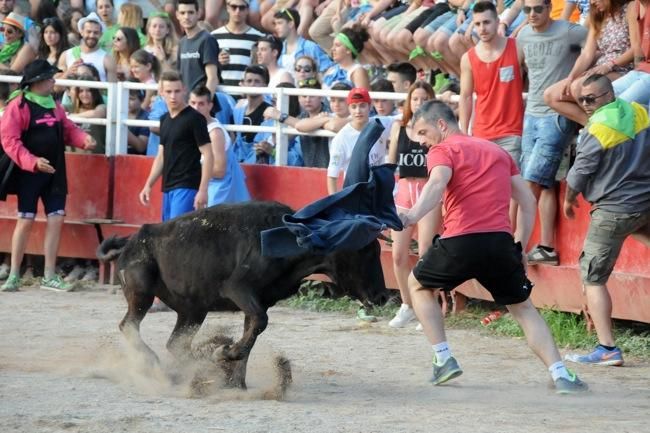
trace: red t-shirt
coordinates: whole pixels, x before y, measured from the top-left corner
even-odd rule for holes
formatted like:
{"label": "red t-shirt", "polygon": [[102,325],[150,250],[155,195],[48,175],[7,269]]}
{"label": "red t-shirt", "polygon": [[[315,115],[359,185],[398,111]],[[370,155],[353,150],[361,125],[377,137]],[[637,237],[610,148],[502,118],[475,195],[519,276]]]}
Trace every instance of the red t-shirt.
{"label": "red t-shirt", "polygon": [[509,205],[511,197],[511,177],[519,173],[515,163],[506,150],[493,143],[479,138],[458,134],[449,137],[438,145],[432,147],[427,154],[427,166],[430,170],[437,166],[443,165],[451,168],[453,172],[444,195],[444,204],[446,211],[444,218],[442,236],[446,238],[473,233],[498,232],[512,233],[509,215]]}

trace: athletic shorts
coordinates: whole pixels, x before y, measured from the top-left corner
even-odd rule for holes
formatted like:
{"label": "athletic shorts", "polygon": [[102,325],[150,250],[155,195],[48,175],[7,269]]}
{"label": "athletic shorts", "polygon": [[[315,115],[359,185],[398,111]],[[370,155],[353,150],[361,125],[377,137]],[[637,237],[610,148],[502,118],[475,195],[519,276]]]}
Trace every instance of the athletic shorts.
{"label": "athletic shorts", "polygon": [[405,29],[412,33],[413,33],[419,28],[432,21],[437,17],[449,11],[449,7],[447,3],[440,3],[433,6],[426,10],[406,25]]}
{"label": "athletic shorts", "polygon": [[518,168],[520,167],[522,148],[522,138],[519,136],[508,136],[490,140],[501,147],[508,152],[515,162],[515,163]]}
{"label": "athletic shorts", "polygon": [[513,238],[509,233],[494,232],[463,235],[448,238],[434,237],[432,245],[418,262],[413,270],[413,275],[423,287],[433,289],[452,290],[468,280],[475,279],[491,294],[495,302],[504,305],[518,304],[529,298],[533,286],[526,276],[522,260],[522,249],[520,243],[515,244]]}
{"label": "athletic shorts", "polygon": [[194,210],[194,201],[197,191],[196,189],[182,188],[176,188],[163,193],[162,214],[162,221],[166,221],[190,212]]}
{"label": "athletic shorts", "polygon": [[401,14],[407,10],[408,6],[403,4],[401,5],[388,10],[383,13],[376,16],[370,20],[375,21],[381,18],[388,20],[396,16]]}
{"label": "athletic shorts", "polygon": [[66,194],[51,193],[52,174],[37,172],[38,173],[20,172],[18,180],[17,203],[18,201],[18,217],[25,219],[34,219],[36,215],[38,200],[42,201],[46,216],[61,215],[65,215]]}
{"label": "athletic shorts", "polygon": [[397,184],[397,191],[395,197],[395,205],[400,208],[408,210],[412,208],[419,198],[422,191],[427,182],[426,178],[417,179],[415,178],[400,178]]}

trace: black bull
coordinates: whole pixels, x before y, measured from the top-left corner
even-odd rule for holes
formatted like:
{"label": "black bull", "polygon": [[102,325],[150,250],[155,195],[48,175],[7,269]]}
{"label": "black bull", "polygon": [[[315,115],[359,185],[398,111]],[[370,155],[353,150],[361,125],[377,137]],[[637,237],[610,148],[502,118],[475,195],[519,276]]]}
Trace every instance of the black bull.
{"label": "black bull", "polygon": [[100,245],[97,252],[98,258],[105,261],[117,259],[117,266],[124,294],[128,303],[128,310],[119,327],[129,342],[141,351],[156,358],[154,354],[141,338],[139,331],[140,324],[156,296],[177,313],[177,323],[167,343],[168,350],[178,358],[189,357],[193,338],[210,311],[242,311],[245,316],[243,337],[233,344],[224,346],[220,356],[224,360],[238,363],[239,377],[229,379],[233,385],[245,387],[245,373],[248,356],[259,334],[266,328],[268,321],[267,310],[280,300],[290,297],[298,291],[302,280],[311,274],[320,273],[328,275],[342,291],[366,304],[379,304],[385,302],[387,296],[380,259],[380,247],[377,240],[358,251],[340,251],[325,256],[309,253],[287,258],[269,258],[261,255],[260,231],[282,225],[282,215],[295,212],[288,207],[274,202],[249,202],[235,205],[222,205],[194,212],[161,224],[145,225],[130,238],[109,238]]}

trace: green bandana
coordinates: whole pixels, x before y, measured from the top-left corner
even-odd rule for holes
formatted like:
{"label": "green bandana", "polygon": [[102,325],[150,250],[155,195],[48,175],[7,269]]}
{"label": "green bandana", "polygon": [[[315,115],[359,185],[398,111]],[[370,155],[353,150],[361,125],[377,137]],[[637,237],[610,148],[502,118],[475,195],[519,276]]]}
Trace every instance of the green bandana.
{"label": "green bandana", "polygon": [[359,53],[352,43],[348,36],[343,33],[337,33],[336,38],[349,50],[350,50],[354,57],[355,58],[359,57]]}
{"label": "green bandana", "polygon": [[10,61],[20,49],[22,45],[22,38],[20,39],[8,44],[5,44],[0,51],[0,63],[5,64],[9,63]]}
{"label": "green bandana", "polygon": [[619,99],[615,99],[614,101],[601,107],[595,111],[589,120],[588,126],[592,124],[602,124],[622,134],[631,139],[635,137],[636,133],[635,126],[635,116],[634,109],[631,104],[624,102]]}
{"label": "green bandana", "polygon": [[54,99],[52,95],[45,96],[37,94],[31,91],[22,89],[18,89],[11,93],[8,99],[8,102],[14,99],[22,94],[27,100],[47,109],[54,109],[56,105]]}

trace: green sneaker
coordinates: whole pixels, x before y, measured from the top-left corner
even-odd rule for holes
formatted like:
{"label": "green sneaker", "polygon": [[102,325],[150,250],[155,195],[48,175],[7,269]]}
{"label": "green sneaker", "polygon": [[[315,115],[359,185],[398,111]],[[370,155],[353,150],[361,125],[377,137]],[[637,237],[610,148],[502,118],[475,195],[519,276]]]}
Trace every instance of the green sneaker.
{"label": "green sneaker", "polygon": [[434,92],[435,90],[436,94],[442,93],[442,89],[446,86],[448,86],[450,82],[449,78],[443,73],[440,73],[435,76]]}
{"label": "green sneaker", "polygon": [[55,275],[51,278],[42,278],[40,288],[46,290],[50,290],[60,292],[68,292],[73,290],[73,285],[64,281],[59,275]]}
{"label": "green sneaker", "polygon": [[1,291],[6,292],[17,292],[22,284],[21,280],[18,276],[14,274],[15,275],[10,275],[3,285],[0,288]]}
{"label": "green sneaker", "polygon": [[438,51],[432,51],[430,54],[433,59],[437,61],[444,60],[444,58],[442,54]]}
{"label": "green sneaker", "polygon": [[588,385],[584,382],[581,381],[573,371],[567,369],[571,377],[570,379],[559,377],[554,383],[555,390],[557,394],[577,394],[582,393],[588,391]]}
{"label": "green sneaker", "polygon": [[431,379],[431,383],[435,385],[440,385],[448,381],[461,375],[463,371],[459,366],[455,358],[452,356],[446,360],[444,364],[440,366],[436,365],[434,360],[433,367],[433,375]]}
{"label": "green sneaker", "polygon": [[416,46],[416,48],[412,50],[409,54],[409,60],[412,60],[422,55],[425,55],[426,53],[424,49],[420,46]]}
{"label": "green sneaker", "polygon": [[357,312],[357,318],[360,320],[368,322],[375,322],[378,320],[375,316],[367,314],[367,311],[362,306]]}

